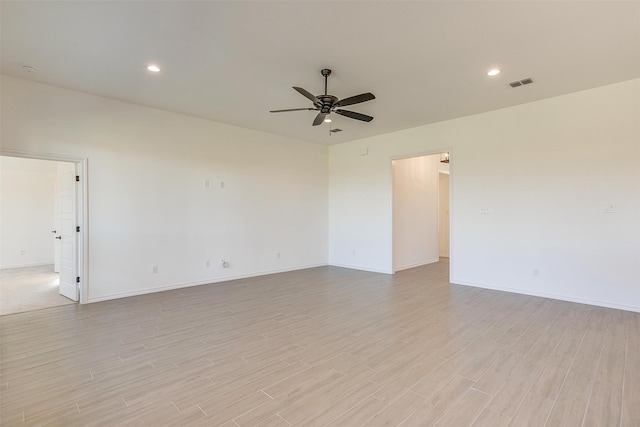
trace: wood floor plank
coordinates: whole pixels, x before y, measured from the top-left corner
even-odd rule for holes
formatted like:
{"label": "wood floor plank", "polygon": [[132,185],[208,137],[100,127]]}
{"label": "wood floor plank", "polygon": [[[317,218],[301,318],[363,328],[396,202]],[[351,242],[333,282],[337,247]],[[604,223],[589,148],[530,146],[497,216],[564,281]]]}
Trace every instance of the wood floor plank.
{"label": "wood floor plank", "polygon": [[287,403],[287,407],[283,410],[279,411],[278,415],[292,424],[298,423],[305,418],[316,411],[322,405],[332,401],[347,391],[359,384],[366,382],[371,378],[373,371],[366,366],[362,366],[352,371],[345,375],[334,380],[329,387],[324,390],[318,389],[304,397]]}
{"label": "wood floor plank", "polygon": [[367,426],[376,427],[394,425],[399,425],[415,411],[420,406],[424,403],[425,399],[422,397],[410,391],[409,391],[399,397],[377,414],[367,421]]}
{"label": "wood floor plank", "polygon": [[333,400],[325,403],[316,405],[315,410],[297,423],[302,426],[311,427],[315,426],[317,427],[325,425],[345,414],[354,407],[364,402],[371,397],[376,391],[380,389],[379,385],[369,382],[362,385],[357,385],[348,390],[344,393],[338,396]]}
{"label": "wood floor plank", "polygon": [[0,317],[0,425],[71,425],[94,426],[144,425],[225,426],[319,426],[400,425],[404,427],[427,425],[523,426],[534,425],[561,426],[614,425],[638,427],[640,413],[640,314],[458,285],[448,283],[448,261],[443,261],[389,275],[331,267],[321,267],[132,297],[86,305],[72,305]]}
{"label": "wood floor plank", "polygon": [[582,426],[587,404],[583,401],[568,399],[558,399],[555,403],[544,427],[574,427]]}
{"label": "wood floor plank", "polygon": [[404,425],[411,426],[434,425],[448,410],[456,404],[456,402],[470,390],[474,382],[468,379],[458,376],[454,376],[444,383],[434,386],[434,390],[423,394],[425,401],[416,411],[405,420]]}
{"label": "wood floor plank", "polygon": [[547,420],[554,403],[554,400],[537,395],[533,393],[529,393],[524,399],[512,418],[510,425],[514,427],[537,426],[544,426]]}
{"label": "wood floor plank", "polygon": [[305,402],[309,399],[316,399],[332,387],[334,383],[344,377],[345,375],[331,369],[325,371],[316,377],[295,387],[286,394],[268,401],[264,404],[250,407],[244,414],[239,414],[234,420],[239,426],[254,426],[262,421],[303,401]]}
{"label": "wood floor plank", "polygon": [[372,397],[353,407],[343,415],[326,425],[328,427],[360,426],[366,425],[374,416],[383,410],[387,405],[383,402],[373,397]]}
{"label": "wood floor plank", "polygon": [[443,417],[439,419],[435,426],[443,427],[452,426],[468,426],[472,424],[489,401],[491,397],[487,394],[474,389],[470,389],[447,411]]}
{"label": "wood floor plank", "polygon": [[620,427],[640,427],[640,409],[638,409],[640,405],[638,402],[632,402],[623,400],[621,414],[621,418]]}
{"label": "wood floor plank", "polygon": [[510,418],[500,414],[494,412],[487,408],[485,408],[473,422],[472,427],[504,427],[508,426],[511,420]]}
{"label": "wood floor plank", "polygon": [[[403,395],[422,379],[435,371],[443,362],[435,356],[430,358],[428,357],[424,358],[412,366],[400,375],[396,377],[375,393],[375,397],[386,403],[390,403],[395,400],[398,396]],[[377,379],[373,376],[372,381]]]}
{"label": "wood floor plank", "polygon": [[615,387],[611,387],[611,384],[605,382],[597,381],[594,384],[583,423],[585,425],[601,425],[606,426],[611,425],[615,426],[620,424],[620,420],[622,408],[622,390]]}
{"label": "wood floor plank", "polygon": [[503,385],[507,381],[511,374],[522,361],[522,355],[509,351],[502,357],[496,360],[492,365],[477,382],[473,387],[477,390],[494,396]]}
{"label": "wood floor plank", "polygon": [[520,404],[524,399],[531,387],[543,368],[543,365],[536,363],[523,363],[516,368],[511,374],[505,383],[493,397],[487,407],[497,413],[510,417],[514,416]]}

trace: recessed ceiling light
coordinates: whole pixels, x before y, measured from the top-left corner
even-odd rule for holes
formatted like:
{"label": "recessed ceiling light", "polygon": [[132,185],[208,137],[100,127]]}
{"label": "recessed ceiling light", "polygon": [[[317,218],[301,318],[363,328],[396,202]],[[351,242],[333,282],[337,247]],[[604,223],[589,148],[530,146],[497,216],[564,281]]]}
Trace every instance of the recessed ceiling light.
{"label": "recessed ceiling light", "polygon": [[497,69],[492,69],[486,73],[488,74],[486,75],[491,76],[495,76],[501,73],[501,70]]}
{"label": "recessed ceiling light", "polygon": [[147,65],[147,70],[151,71],[152,72],[156,72],[154,73],[160,72],[160,68],[156,65],[151,64],[153,65]]}

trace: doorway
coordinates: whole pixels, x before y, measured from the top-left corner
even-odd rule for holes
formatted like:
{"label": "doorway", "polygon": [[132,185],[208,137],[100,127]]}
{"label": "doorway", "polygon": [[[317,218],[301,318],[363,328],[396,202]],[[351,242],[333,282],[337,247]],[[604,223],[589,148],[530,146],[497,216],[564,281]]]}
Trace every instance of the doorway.
{"label": "doorway", "polygon": [[0,157],[0,205],[2,210],[0,218],[0,231],[2,238],[0,273],[2,300],[0,304],[0,314],[8,314],[74,303],[84,296],[78,278],[82,276],[83,264],[84,231],[82,225],[84,217],[84,187],[79,177],[86,166],[82,160],[38,158],[3,153]]}
{"label": "doorway", "polygon": [[450,255],[449,246],[450,229],[449,224],[450,205],[449,200],[449,155],[445,152],[391,160],[393,181],[392,187],[393,249],[393,272],[399,271],[441,261],[447,261]]}

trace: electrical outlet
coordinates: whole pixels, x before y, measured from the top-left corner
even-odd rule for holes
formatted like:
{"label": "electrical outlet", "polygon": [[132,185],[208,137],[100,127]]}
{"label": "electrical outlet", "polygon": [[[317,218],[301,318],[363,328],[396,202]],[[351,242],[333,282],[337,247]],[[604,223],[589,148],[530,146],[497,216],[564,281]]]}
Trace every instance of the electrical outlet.
{"label": "electrical outlet", "polygon": [[154,265],[152,270],[154,274],[157,274],[158,272],[158,266],[156,265],[155,267]]}
{"label": "electrical outlet", "polygon": [[280,259],[281,257],[281,255],[278,251],[277,255],[277,259]]}
{"label": "electrical outlet", "polygon": [[210,267],[211,265],[211,261],[208,259],[207,258],[205,265],[206,263],[206,267]]}
{"label": "electrical outlet", "polygon": [[222,267],[225,268],[229,268],[229,266],[230,266],[228,261],[225,261],[227,260],[223,258],[221,261]]}
{"label": "electrical outlet", "polygon": [[616,213],[616,205],[614,204],[607,204],[604,209],[604,213]]}
{"label": "electrical outlet", "polygon": [[485,215],[490,213],[490,212],[489,208],[485,207],[481,207],[483,208],[480,208],[480,214],[481,214]]}
{"label": "electrical outlet", "polygon": [[532,271],[532,275],[535,277],[539,277],[540,273],[539,269],[538,268],[534,268]]}
{"label": "electrical outlet", "polygon": [[209,179],[205,179],[204,183],[204,187],[207,188],[211,187],[210,186],[210,182]]}

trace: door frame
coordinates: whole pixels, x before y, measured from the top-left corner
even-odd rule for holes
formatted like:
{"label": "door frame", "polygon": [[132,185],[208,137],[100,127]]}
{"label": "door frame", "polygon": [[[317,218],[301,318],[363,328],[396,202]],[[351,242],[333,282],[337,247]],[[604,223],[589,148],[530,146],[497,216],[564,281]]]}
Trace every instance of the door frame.
{"label": "door frame", "polygon": [[[389,156],[388,169],[388,174],[390,179],[391,189],[390,212],[391,224],[390,222],[391,238],[391,261],[391,274],[396,274],[396,270],[394,254],[394,201],[394,186],[393,161],[411,158],[436,155],[447,153],[451,156],[453,149],[452,147],[446,147],[432,150],[422,151],[408,154],[393,156]],[[451,173],[452,169],[451,163],[449,163],[449,227],[449,250],[450,254],[449,261],[449,279],[451,282],[454,261],[453,252],[453,235],[454,231],[453,210],[453,178]],[[440,171],[439,169],[438,176]]]}
{"label": "door frame", "polygon": [[32,153],[12,150],[8,150],[0,148],[0,156],[26,158],[53,161],[75,163],[76,175],[80,177],[79,184],[76,189],[77,198],[75,207],[77,224],[80,228],[76,242],[77,270],[78,277],[80,277],[79,296],[79,302],[83,304],[87,303],[89,294],[88,263],[88,178],[88,159],[79,157],[65,156],[50,154]]}
{"label": "door frame", "polygon": [[[448,184],[449,210],[449,237],[448,235],[449,240],[448,245],[449,251],[449,259],[451,259],[451,216],[450,212],[451,206],[451,201],[450,196],[451,198],[450,183],[450,171],[439,169],[438,172],[439,185],[440,183],[441,175],[446,175],[449,180]],[[438,233],[441,227],[440,208],[441,208],[440,201],[440,184],[438,187],[438,218],[437,222],[438,226]]]}

